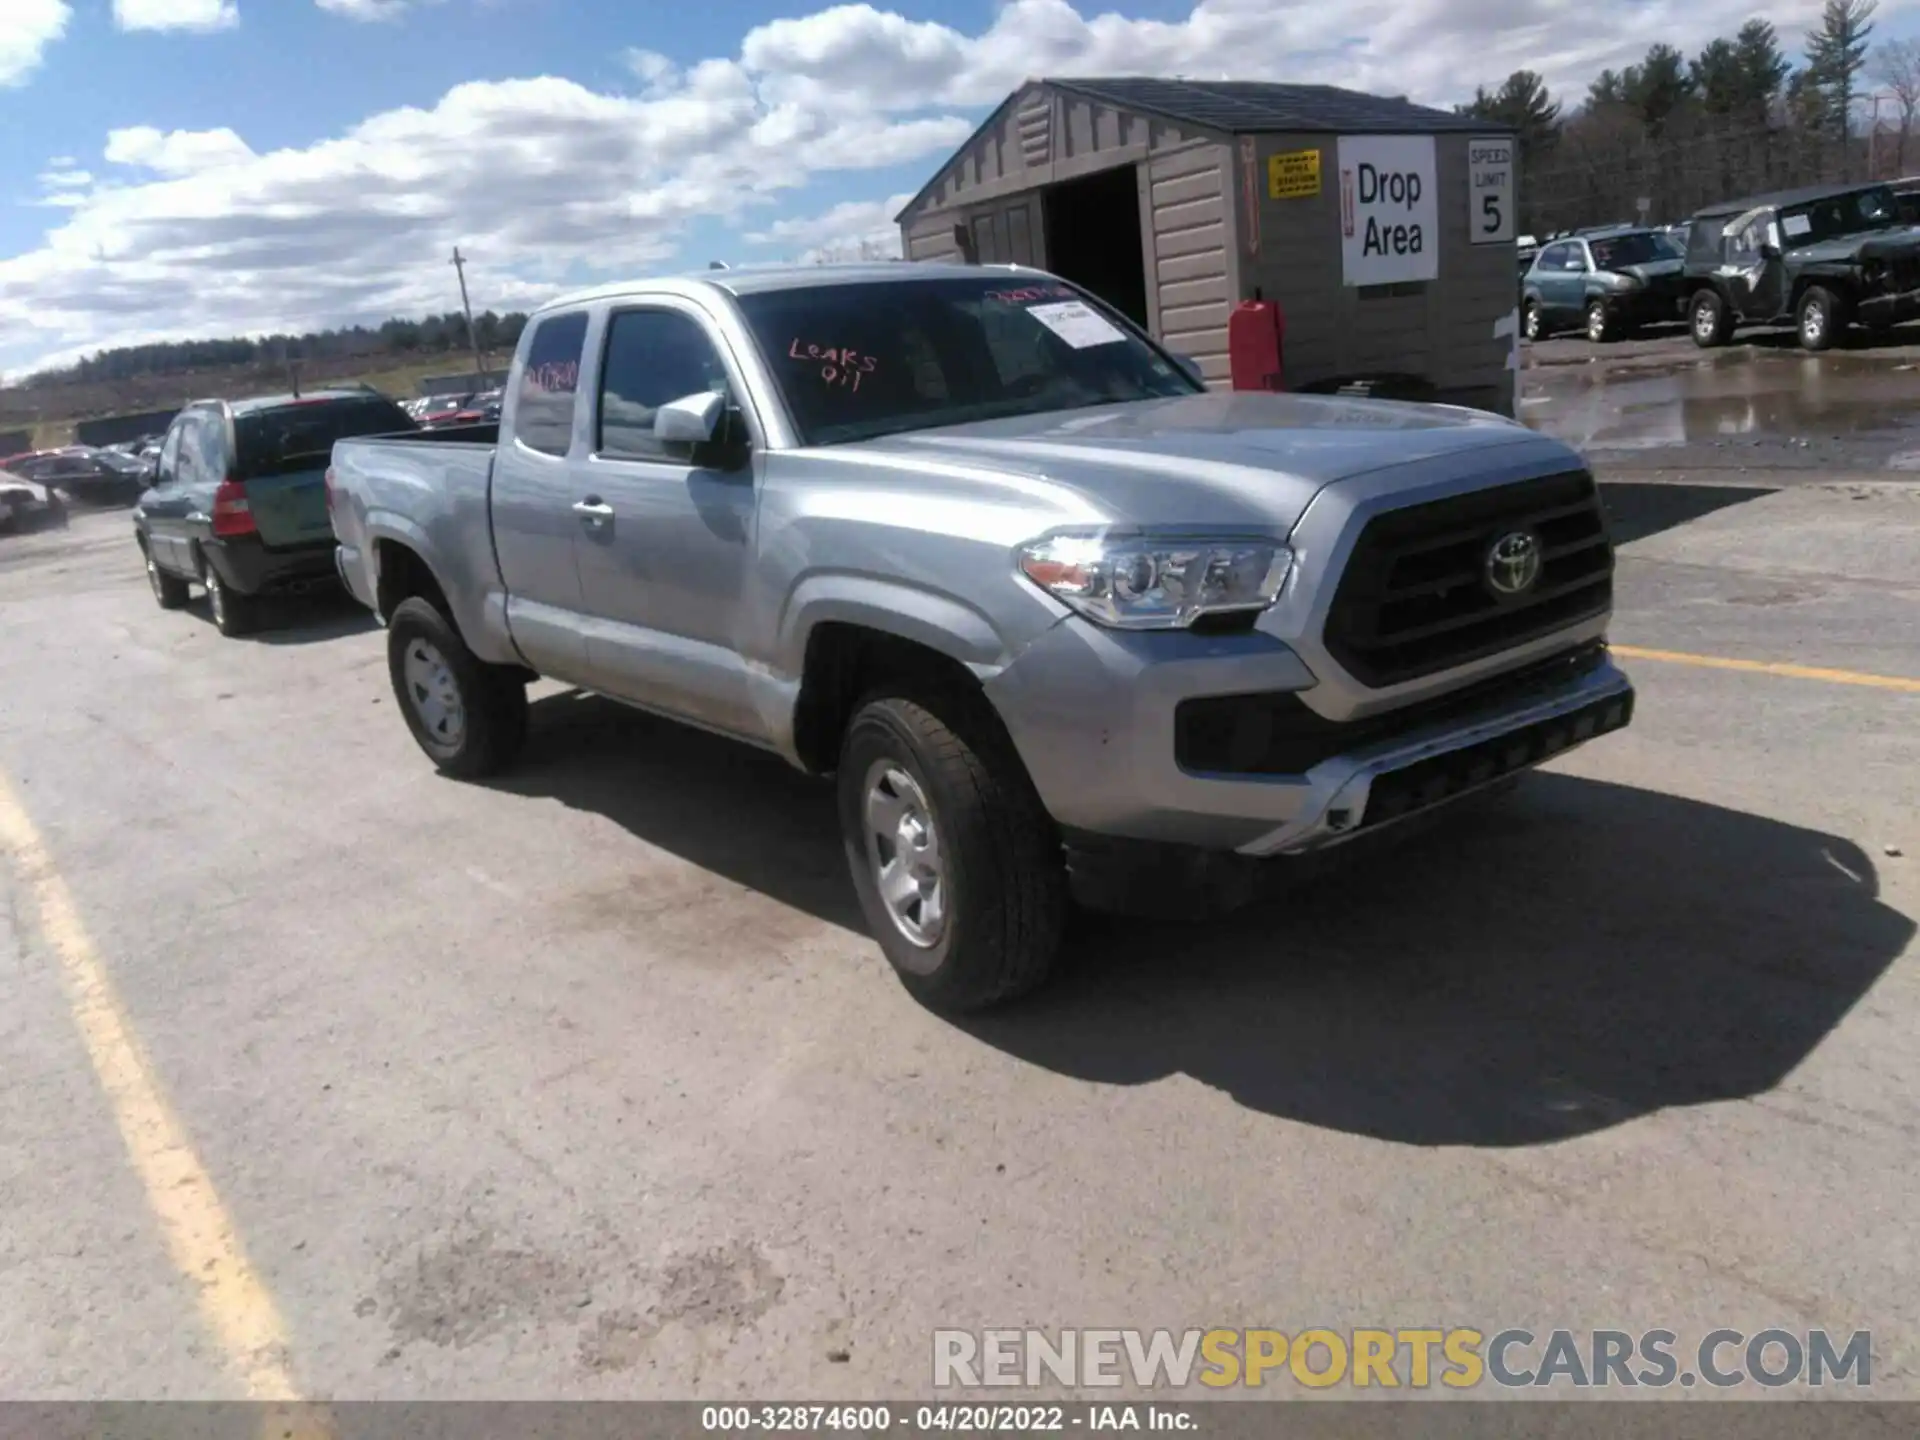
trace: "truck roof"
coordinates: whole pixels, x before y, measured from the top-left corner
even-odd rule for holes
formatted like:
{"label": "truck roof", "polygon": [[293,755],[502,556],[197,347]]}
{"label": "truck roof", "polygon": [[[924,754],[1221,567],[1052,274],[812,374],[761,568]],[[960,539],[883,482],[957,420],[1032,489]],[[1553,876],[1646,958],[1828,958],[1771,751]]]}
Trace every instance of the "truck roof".
{"label": "truck roof", "polygon": [[365,400],[370,397],[387,398],[379,392],[366,387],[356,386],[302,391],[297,397],[291,393],[248,397],[234,400],[227,400],[222,397],[207,396],[188,402],[188,405],[225,404],[235,417],[265,410],[301,404],[309,404],[352,399]]}
{"label": "truck roof", "polygon": [[693,293],[713,290],[735,296],[830,283],[877,283],[910,279],[958,278],[988,274],[1039,274],[1031,267],[1016,265],[969,265],[945,262],[904,262],[895,260],[823,264],[781,264],[704,271],[610,283],[564,294],[538,307],[536,315],[604,300],[617,299],[637,291]]}
{"label": "truck roof", "polygon": [[1818,185],[1755,195],[1702,207],[1690,218],[1700,220],[1736,216],[1758,208],[1786,208],[1798,204],[1847,195],[1863,191],[1887,187],[1892,182],[1880,181],[1864,181],[1855,183]]}

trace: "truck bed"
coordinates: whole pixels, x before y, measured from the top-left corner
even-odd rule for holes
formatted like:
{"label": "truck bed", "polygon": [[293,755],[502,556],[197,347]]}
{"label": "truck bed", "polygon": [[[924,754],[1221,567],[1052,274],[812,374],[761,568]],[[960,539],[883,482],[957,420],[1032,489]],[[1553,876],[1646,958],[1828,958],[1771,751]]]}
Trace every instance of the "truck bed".
{"label": "truck bed", "polygon": [[[498,633],[505,644],[502,585],[494,550],[488,498],[499,425],[488,424],[343,440],[333,447],[331,473],[331,512],[341,578],[356,600],[380,613],[380,563],[368,538],[373,533],[406,534],[414,551],[442,578],[457,624],[477,641],[484,631]],[[488,658],[512,660],[511,646]]]}

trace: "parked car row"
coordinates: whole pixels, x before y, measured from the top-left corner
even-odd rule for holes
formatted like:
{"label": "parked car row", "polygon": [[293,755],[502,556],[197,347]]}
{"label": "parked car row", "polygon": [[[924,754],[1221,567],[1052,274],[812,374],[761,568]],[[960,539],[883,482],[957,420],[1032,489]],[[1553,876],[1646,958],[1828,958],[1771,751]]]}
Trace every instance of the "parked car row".
{"label": "parked car row", "polygon": [[1793,326],[1803,349],[1827,350],[1854,324],[1881,332],[1920,313],[1920,179],[1899,182],[1815,187],[1756,196],[1706,207],[1682,224],[1665,227],[1610,225],[1550,237],[1534,251],[1521,282],[1522,332],[1532,341],[1576,327],[1593,343],[1603,343],[1651,324],[1684,320],[1697,346],[1724,346],[1742,326]]}
{"label": "parked car row", "polygon": [[424,428],[444,428],[448,426],[497,423],[500,417],[502,404],[502,391],[497,389],[471,393],[422,397],[402,402],[402,407],[413,420]]}
{"label": "parked car row", "polygon": [[149,467],[134,456],[117,449],[76,445],[13,455],[0,461],[0,469],[12,480],[29,482],[58,493],[67,499],[89,505],[132,505],[148,481]]}

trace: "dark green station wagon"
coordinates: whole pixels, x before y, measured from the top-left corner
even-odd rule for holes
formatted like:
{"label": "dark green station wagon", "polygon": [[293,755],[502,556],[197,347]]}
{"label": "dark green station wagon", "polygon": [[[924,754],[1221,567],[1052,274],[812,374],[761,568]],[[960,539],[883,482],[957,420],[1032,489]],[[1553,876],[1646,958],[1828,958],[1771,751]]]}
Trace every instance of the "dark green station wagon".
{"label": "dark green station wagon", "polygon": [[162,445],[155,484],[142,494],[133,513],[136,537],[157,602],[165,609],[182,607],[194,582],[206,588],[214,621],[223,635],[242,635],[258,625],[261,596],[302,593],[338,583],[325,477],[336,439],[414,431],[418,427],[394,401],[371,390],[349,389],[231,401],[207,400],[191,403],[173,420]]}

